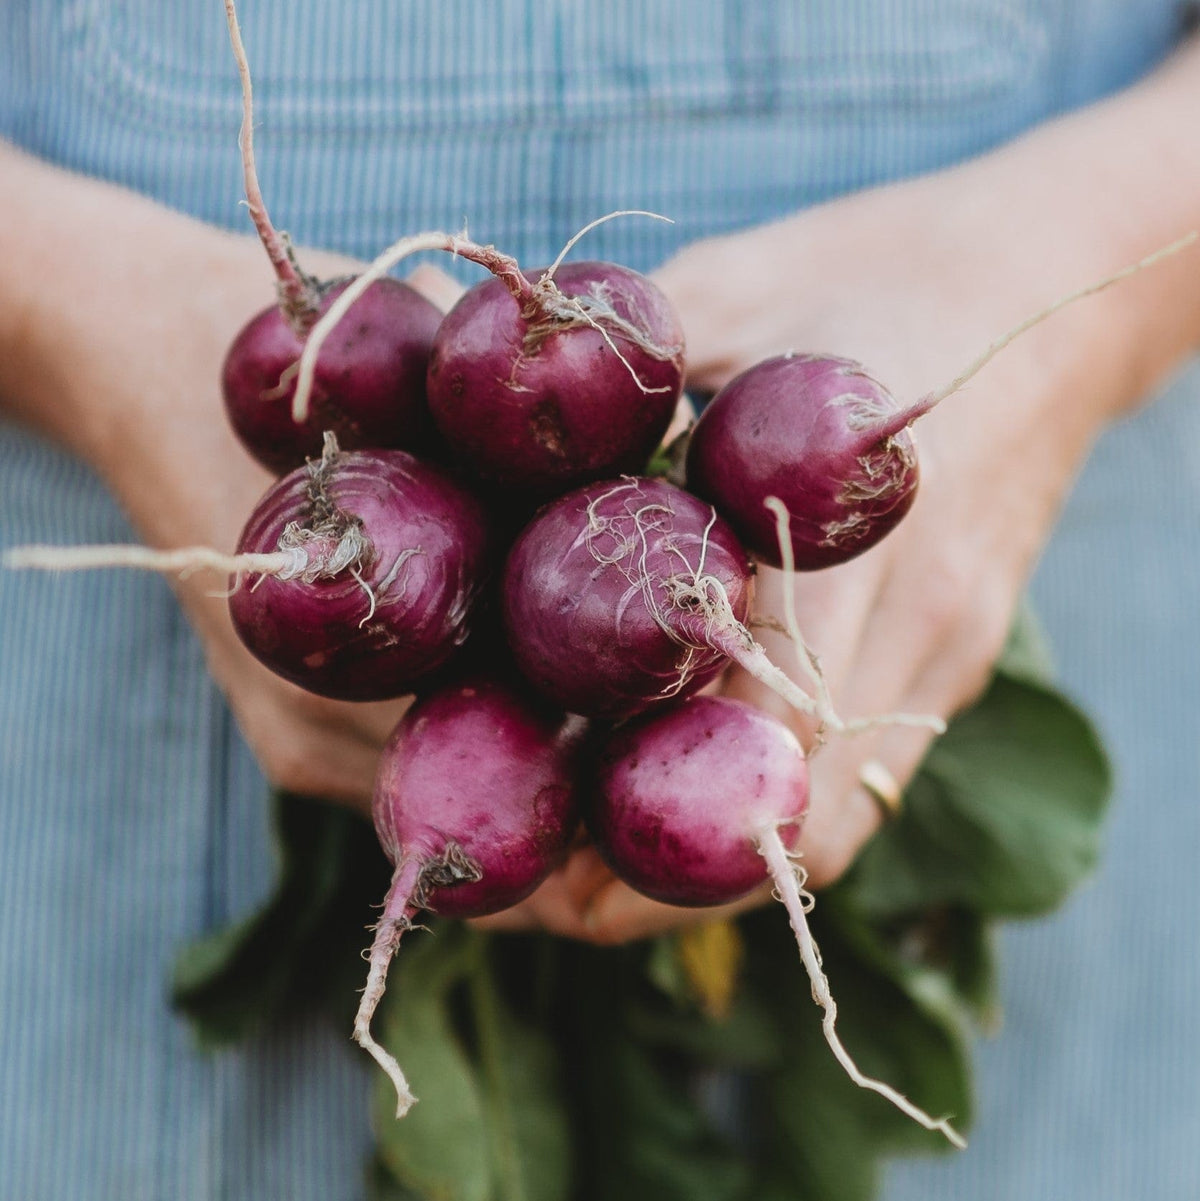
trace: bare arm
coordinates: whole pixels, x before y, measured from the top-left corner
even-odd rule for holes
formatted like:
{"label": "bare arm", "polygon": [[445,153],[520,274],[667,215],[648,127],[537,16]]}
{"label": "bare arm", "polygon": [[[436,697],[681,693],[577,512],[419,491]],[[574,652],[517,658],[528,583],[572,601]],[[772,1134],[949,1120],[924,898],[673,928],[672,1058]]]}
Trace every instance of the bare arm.
{"label": "bare arm", "polygon": [[[226,348],[243,321],[272,300],[272,276],[259,242],[214,229],[122,189],[55,169],[0,142],[0,405],[5,413],[73,451],[94,468],[123,506],[143,540],[158,547],[204,544],[229,551],[269,478],[241,448],[227,427],[219,396],[218,371]],[[267,773],[279,784],[367,807],[380,743],[403,708],[402,704],[340,705],[317,699],[279,680],[251,658],[234,635],[224,602],[210,595],[224,581],[200,574],[174,586],[203,643],[211,667]],[[345,268],[345,261],[311,254],[305,263],[330,274]]]}

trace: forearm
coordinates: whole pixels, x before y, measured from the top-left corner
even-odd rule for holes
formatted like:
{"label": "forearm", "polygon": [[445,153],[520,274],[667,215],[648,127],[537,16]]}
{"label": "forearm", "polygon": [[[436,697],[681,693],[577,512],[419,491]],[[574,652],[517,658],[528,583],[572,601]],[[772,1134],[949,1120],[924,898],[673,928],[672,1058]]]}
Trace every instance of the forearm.
{"label": "forearm", "polygon": [[[238,445],[223,412],[218,378],[223,353],[243,322],[272,299],[271,271],[257,239],[227,234],[122,190],[37,163],[0,143],[0,378],[0,412],[49,436],[91,463],[123,505],[143,542],[170,547],[200,543],[229,551],[270,478]],[[286,684],[253,660],[234,634],[225,605],[211,594],[221,581],[202,574],[172,583],[201,639],[211,668],[258,758],[273,781],[296,791],[368,805],[379,748],[404,707],[400,702],[347,706],[321,700]],[[328,275],[345,269],[345,259],[305,253],[305,266]]]}
{"label": "forearm", "polygon": [[[170,514],[164,508],[179,488],[163,489],[159,472],[191,459],[199,477],[184,505],[204,505],[202,480],[205,466],[242,456],[222,422],[216,373],[221,349],[251,312],[270,300],[270,280],[253,242],[215,230],[119,188],[49,167],[3,144],[0,149],[6,186],[0,210],[0,399],[6,413],[88,460],[112,487],[138,524],[169,538]],[[264,484],[257,472],[237,471],[251,501]]]}
{"label": "forearm", "polygon": [[[998,245],[1008,247],[1043,303],[1200,228],[1200,141],[1194,134],[1200,107],[1200,39],[1195,39],[1140,84],[1103,102],[1050,123],[1004,149],[963,168],[967,186],[989,197],[988,214]],[[1038,333],[1038,349],[1052,364],[1057,355],[1076,359],[1083,345],[1091,361],[1092,411],[1103,420],[1136,407],[1200,342],[1200,249],[1194,248],[1058,316]]]}
{"label": "forearm", "polygon": [[[866,364],[900,394],[909,398],[948,382],[997,335],[1057,298],[1200,227],[1200,141],[1193,132],[1200,107],[1200,43],[1193,41],[1140,85],[1044,125],[1003,147],[946,170],[849,196],[775,223],[686,250],[661,271],[660,280],[681,308],[689,340],[689,369],[694,385],[711,389],[751,362],[788,349],[841,353],[859,359],[884,339],[865,323],[859,332],[846,316],[862,305],[867,284],[904,311],[906,328],[918,317],[934,321],[925,347],[889,345],[890,357]],[[1200,250],[1195,249],[1058,315],[1023,338],[1026,349],[1071,390],[1087,377],[1072,407],[1079,440],[1135,405],[1200,342]],[[1004,374],[1014,359],[1002,354],[988,370]],[[796,344],[798,330],[810,341]]]}

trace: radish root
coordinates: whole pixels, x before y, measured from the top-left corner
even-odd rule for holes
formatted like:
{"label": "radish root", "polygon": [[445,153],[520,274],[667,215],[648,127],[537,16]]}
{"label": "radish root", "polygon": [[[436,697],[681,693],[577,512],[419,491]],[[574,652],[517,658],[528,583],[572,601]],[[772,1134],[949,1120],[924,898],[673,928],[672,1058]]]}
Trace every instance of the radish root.
{"label": "radish root", "polygon": [[804,871],[785,847],[776,825],[769,825],[757,831],[757,845],[766,862],[775,884],[776,893],[787,909],[803,962],[811,982],[813,999],[823,1010],[822,1027],[825,1038],[837,1060],[856,1084],[879,1094],[928,1130],[941,1132],[956,1148],[965,1148],[966,1142],[952,1126],[948,1117],[933,1118],[891,1086],[861,1072],[842,1043],[836,1031],[837,1008],[824,973],[818,949],[811,935],[806,916],[813,904],[811,895],[804,891]]}
{"label": "radish root", "polygon": [[946,721],[935,715],[895,713],[848,721],[843,720],[834,709],[826,681],[818,658],[807,645],[800,629],[791,582],[795,572],[789,525],[790,515],[786,505],[777,497],[769,496],[763,502],[775,518],[780,557],[785,580],[783,591],[784,627],[795,649],[798,661],[816,688],[815,712],[818,722],[816,740],[818,747],[824,740],[825,729],[829,728],[838,733],[856,734],[885,725],[903,725],[929,729],[938,735],[946,731]]}
{"label": "radish root", "polygon": [[402,1118],[417,1100],[397,1060],[375,1041],[370,1031],[371,1020],[385,991],[388,968],[404,933],[410,930],[419,907],[417,901],[424,866],[418,859],[401,859],[395,868],[380,920],[376,926],[372,945],[367,955],[370,966],[367,981],[354,1022],[353,1039],[372,1056],[389,1077],[396,1091],[397,1101],[396,1118]]}
{"label": "radish root", "polygon": [[[315,516],[307,523],[289,522],[280,534],[277,551],[228,554],[201,545],[162,551],[131,544],[64,547],[39,545],[10,549],[0,561],[8,568],[62,571],[125,567],[187,577],[199,570],[212,570],[236,577],[232,592],[237,592],[243,574],[258,575],[258,582],[270,575],[284,581],[298,579],[306,583],[332,578],[348,570],[367,594],[373,615],[377,598],[359,570],[373,558],[374,550],[358,521],[341,512],[325,492],[331,471],[339,451],[335,435],[326,432],[322,459],[309,462],[307,492]],[[407,554],[419,553],[415,550],[402,555],[384,585],[390,584]]]}
{"label": "radish root", "polygon": [[1028,317],[991,343],[964,371],[943,387],[923,397],[912,406],[904,410],[905,425],[930,411],[940,402],[957,391],[984,368],[995,356],[1019,336],[1070,304],[1099,292],[1171,257],[1191,246],[1200,236],[1200,232],[1192,231],[1186,235],[1110,275],[1063,296],[1047,307]]}

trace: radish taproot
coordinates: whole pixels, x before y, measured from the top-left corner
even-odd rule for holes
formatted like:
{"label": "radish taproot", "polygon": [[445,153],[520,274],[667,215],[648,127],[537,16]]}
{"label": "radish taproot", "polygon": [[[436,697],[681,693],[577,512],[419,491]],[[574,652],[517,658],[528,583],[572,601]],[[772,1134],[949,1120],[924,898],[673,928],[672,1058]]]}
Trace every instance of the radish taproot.
{"label": "radish taproot", "polygon": [[222,392],[229,422],[249,452],[268,469],[282,475],[321,453],[323,432],[332,430],[343,447],[425,449],[436,439],[425,403],[425,379],[429,350],[442,315],[435,305],[406,284],[389,278],[374,281],[356,309],[354,321],[345,323],[326,348],[317,370],[309,414],[302,423],[291,420],[296,366],[309,332],[349,282],[344,279],[322,282],[300,270],[288,238],[273,227],[261,193],[253,152],[252,85],[233,0],[225,0],[226,17],[242,86],[243,112],[240,139],[247,206],[277,278],[278,303],[255,316],[241,329],[228,350],[221,371]]}
{"label": "radish taproot", "polygon": [[787,911],[816,1001],[823,1011],[823,1032],[838,1061],[857,1084],[879,1093],[910,1117],[959,1146],[965,1145],[947,1118],[933,1118],[887,1084],[862,1074],[835,1033],[837,1009],[805,916],[812,899],[805,893],[796,848],[808,801],[808,772],[799,740],[776,718],[742,702],[720,697],[695,697],[633,719],[612,732],[598,752],[592,783],[584,799],[585,822],[596,848],[616,875],[640,893],[672,905],[703,906],[732,902],[771,880]]}
{"label": "radish taproot", "polygon": [[527,525],[510,550],[501,585],[503,617],[509,645],[521,672],[546,695],[570,711],[592,717],[621,718],[668,699],[690,694],[712,680],[732,659],[805,712],[813,712],[814,701],[772,664],[746,627],[752,596],[752,574],[747,554],[729,526],[705,503],[661,479],[629,477],[588,485],[550,503]]}
{"label": "radish taproot", "polygon": [[791,565],[797,570],[816,570],[847,561],[875,545],[898,524],[913,504],[920,475],[910,426],[969,381],[1019,335],[1071,303],[1102,290],[1188,247],[1197,237],[1194,232],[1118,272],[1059,299],[998,338],[951,383],[908,404],[902,404],[858,362],[837,356],[793,353],[770,358],[747,369],[720,390],[698,420],[691,435],[686,460],[687,487],[712,503],[760,560],[776,568],[784,563],[775,515],[765,507],[768,497],[778,498],[790,515]]}
{"label": "radish taproot", "polygon": [[379,840],[395,869],[369,954],[370,972],[354,1025],[354,1038],[373,1055],[395,1084],[399,1118],[415,1100],[397,1062],[369,1033],[372,1016],[385,990],[387,969],[401,939],[422,909],[457,917],[482,916],[512,906],[528,896],[563,859],[577,824],[576,767],[585,724],[530,698],[527,692],[489,676],[475,676],[444,686],[416,702],[397,726],[382,753],[372,805]]}

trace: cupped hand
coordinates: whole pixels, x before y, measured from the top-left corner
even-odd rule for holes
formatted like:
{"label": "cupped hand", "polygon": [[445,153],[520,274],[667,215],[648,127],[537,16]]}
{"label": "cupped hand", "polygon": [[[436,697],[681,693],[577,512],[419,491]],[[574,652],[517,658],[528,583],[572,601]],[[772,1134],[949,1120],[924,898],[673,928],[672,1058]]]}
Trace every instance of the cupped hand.
{"label": "cupped hand", "polygon": [[[788,579],[779,571],[760,569],[755,609],[758,635],[774,661],[804,683],[794,646],[776,629],[783,617],[783,589],[792,588],[805,640],[819,658],[836,710],[845,719],[904,713],[949,717],[980,695],[1004,641],[1019,595],[1093,437],[1130,397],[1106,377],[1101,347],[1122,306],[1097,297],[1020,337],[975,379],[914,426],[923,479],[908,518],[878,546],[842,566]],[[713,391],[742,369],[789,349],[858,358],[904,403],[945,385],[999,335],[1070,290],[1123,264],[1078,231],[1050,230],[1054,242],[1039,248],[1019,212],[1003,212],[1004,193],[988,193],[982,171],[960,170],[854,196],[772,225],[690,246],[661,269],[656,278],[684,315],[691,386]],[[834,734],[816,748],[812,723],[738,669],[726,674],[722,691],[770,710],[793,726],[812,750],[810,807],[799,846],[810,886],[819,888],[838,878],[885,817],[885,809],[860,779],[864,764],[874,760],[902,786],[913,776],[933,736],[931,729],[887,722],[857,735]],[[598,943],[622,942],[765,903],[766,888],[718,911],[677,909],[643,898],[613,877],[592,848],[585,845],[527,902],[487,922],[499,930],[536,926]]]}

